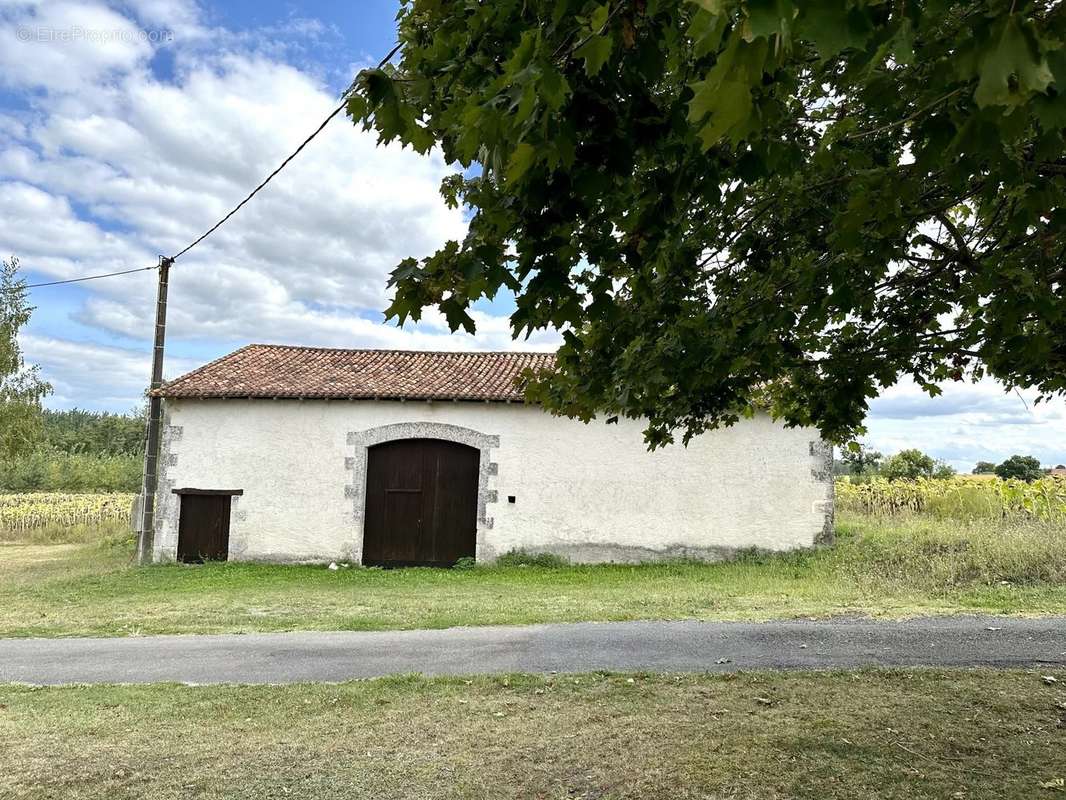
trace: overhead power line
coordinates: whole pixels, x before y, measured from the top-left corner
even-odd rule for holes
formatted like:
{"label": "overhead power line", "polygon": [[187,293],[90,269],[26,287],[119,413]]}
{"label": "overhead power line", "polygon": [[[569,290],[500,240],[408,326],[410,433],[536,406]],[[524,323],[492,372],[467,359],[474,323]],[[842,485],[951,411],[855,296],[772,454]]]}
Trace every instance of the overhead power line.
{"label": "overhead power line", "polygon": [[311,135],[304,140],[294,152],[290,155],[248,195],[222,218],[203,234],[183,249],[170,258],[174,260],[183,255],[204,240],[231,218],[295,158],[326,126],[347,104],[347,97],[319,126]]}
{"label": "overhead power line", "polygon": [[101,274],[84,276],[75,278],[45,282],[30,284],[25,285],[24,289],[29,289],[81,282],[153,270],[158,269],[157,265]]}
{"label": "overhead power line", "polygon": [[[341,103],[325,118],[315,131],[308,136],[285,160],[229,212],[203,234],[183,249],[171,257],[172,262],[183,255],[203,241],[224,224],[246,204],[294,159],[347,105],[349,97],[354,85],[344,92]],[[399,50],[401,46],[398,42],[383,59],[377,64],[377,69],[383,68]]]}

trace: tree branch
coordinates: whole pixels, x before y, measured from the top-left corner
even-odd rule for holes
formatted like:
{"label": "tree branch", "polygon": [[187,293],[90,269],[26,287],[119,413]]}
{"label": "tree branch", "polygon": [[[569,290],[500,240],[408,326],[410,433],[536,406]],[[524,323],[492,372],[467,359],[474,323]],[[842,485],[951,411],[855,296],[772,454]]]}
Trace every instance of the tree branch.
{"label": "tree branch", "polygon": [[978,266],[968,246],[965,238],[956,226],[944,212],[940,212],[935,215],[936,218],[949,233],[956,244],[957,250],[955,255],[958,261],[975,270]]}

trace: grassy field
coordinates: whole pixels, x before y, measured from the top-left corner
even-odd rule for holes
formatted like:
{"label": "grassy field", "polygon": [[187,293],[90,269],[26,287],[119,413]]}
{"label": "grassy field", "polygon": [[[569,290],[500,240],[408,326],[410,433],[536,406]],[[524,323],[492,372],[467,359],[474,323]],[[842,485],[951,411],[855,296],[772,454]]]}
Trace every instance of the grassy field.
{"label": "grassy field", "polygon": [[593,620],[666,619],[759,619],[855,614],[890,616],[971,612],[1022,614],[1066,613],[1066,525],[1045,521],[947,520],[918,516],[874,517],[849,513],[839,515],[836,547],[779,556],[751,556],[720,564],[679,563],[633,566],[475,568],[467,570],[412,569],[388,571],[356,568],[330,571],[320,566],[278,566],[232,563],[132,567],[129,544],[0,545],[0,636],[128,635],[170,633],[306,630],[366,630]]}
{"label": "grassy field", "polygon": [[857,798],[1060,798],[1066,771],[1066,673],[1057,673],[1059,684],[1045,685],[1040,673],[977,671],[868,671],[831,673],[752,673],[729,676],[605,675],[446,679],[396,678],[343,684],[278,687],[111,687],[44,689],[0,686],[0,796],[14,800],[233,798],[694,798],[851,800]]}

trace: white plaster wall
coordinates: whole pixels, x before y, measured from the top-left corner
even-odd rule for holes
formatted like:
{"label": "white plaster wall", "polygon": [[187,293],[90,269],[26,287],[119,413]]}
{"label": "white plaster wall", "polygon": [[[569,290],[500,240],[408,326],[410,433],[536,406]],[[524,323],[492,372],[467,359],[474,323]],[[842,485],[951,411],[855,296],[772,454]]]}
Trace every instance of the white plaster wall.
{"label": "white plaster wall", "polygon": [[584,423],[551,416],[536,407],[495,403],[244,400],[170,400],[167,407],[156,558],[174,558],[177,541],[177,498],[170,493],[175,488],[244,489],[235,502],[231,523],[231,558],[295,560],[358,559],[361,546],[361,502],[353,496],[353,465],[366,452],[348,443],[348,434],[396,423],[440,423],[464,427],[500,439],[489,458],[498,466],[488,479],[489,497],[485,524],[479,525],[478,559],[489,559],[515,548],[554,551],[578,560],[638,560],[666,556],[716,557],[737,548],[758,547],[776,551],[813,545],[823,534],[833,503],[827,451],[814,430],[786,428],[763,415],[698,437],[686,448],[678,444],[649,453],[643,444],[641,422]]}

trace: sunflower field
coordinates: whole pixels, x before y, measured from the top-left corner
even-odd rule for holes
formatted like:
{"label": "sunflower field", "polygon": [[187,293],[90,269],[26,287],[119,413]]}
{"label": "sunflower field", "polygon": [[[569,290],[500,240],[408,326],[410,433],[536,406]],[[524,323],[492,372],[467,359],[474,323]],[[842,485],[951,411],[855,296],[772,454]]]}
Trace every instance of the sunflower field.
{"label": "sunflower field", "polygon": [[72,493],[42,492],[0,494],[0,540],[58,541],[100,537],[100,531],[113,535],[129,532],[132,506],[136,495],[132,493]]}
{"label": "sunflower field", "polygon": [[977,480],[964,476],[943,479],[889,480],[877,478],[865,483],[853,483],[845,479],[836,482],[836,503],[838,509],[876,516],[893,516],[903,514],[927,514],[939,517],[963,519],[1022,518],[1066,522],[1066,478],[1047,477],[1031,482],[995,479]]}

